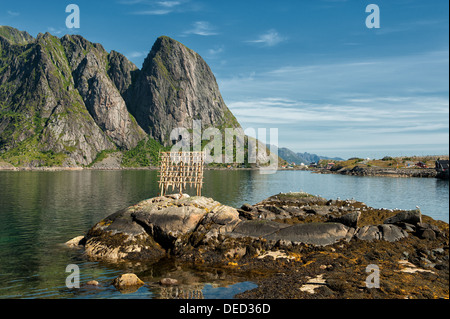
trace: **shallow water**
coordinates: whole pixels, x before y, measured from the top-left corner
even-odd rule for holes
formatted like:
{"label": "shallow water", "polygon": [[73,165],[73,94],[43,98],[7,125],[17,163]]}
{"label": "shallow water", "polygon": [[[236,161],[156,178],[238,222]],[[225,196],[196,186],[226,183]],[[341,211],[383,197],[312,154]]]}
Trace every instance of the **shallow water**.
{"label": "shallow water", "polygon": [[[135,171],[87,171],[37,172],[0,172],[0,298],[153,298],[181,296],[201,296],[205,298],[232,298],[235,294],[256,287],[249,278],[238,278],[222,272],[184,268],[171,259],[154,265],[120,265],[89,261],[82,254],[80,250],[67,248],[61,244],[76,236],[82,235],[98,221],[119,210],[144,199],[156,196],[158,192],[156,171],[139,170]],[[206,171],[203,194],[227,205],[239,207],[244,203],[254,204],[278,192],[303,191],[330,199],[341,198],[354,198],[376,208],[414,209],[418,204],[425,215],[449,222],[449,183],[438,179],[371,177],[361,177],[334,175],[323,175],[300,171],[280,171],[272,175],[262,175],[257,171]],[[134,272],[146,282],[155,282],[164,277],[178,278],[182,284],[177,291],[168,291],[152,285],[141,287],[138,291],[125,294],[119,292],[110,285],[113,278],[127,271]],[[69,290],[64,283],[68,275],[65,271],[67,264],[79,265],[82,288]],[[97,280],[101,285],[96,288],[83,286],[88,280]]]}

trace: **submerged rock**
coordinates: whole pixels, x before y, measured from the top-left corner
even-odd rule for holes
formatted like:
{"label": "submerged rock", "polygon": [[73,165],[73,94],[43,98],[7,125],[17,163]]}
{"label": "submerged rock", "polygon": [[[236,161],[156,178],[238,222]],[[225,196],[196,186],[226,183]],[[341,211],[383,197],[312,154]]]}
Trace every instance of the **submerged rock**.
{"label": "submerged rock", "polygon": [[145,283],[134,274],[133,273],[129,273],[127,274],[123,274],[114,279],[112,283],[118,290],[127,292],[131,292],[135,291],[140,287],[145,284]]}
{"label": "submerged rock", "polygon": [[83,236],[78,236],[66,242],[65,245],[69,247],[78,247],[83,245],[85,240],[85,237]]}

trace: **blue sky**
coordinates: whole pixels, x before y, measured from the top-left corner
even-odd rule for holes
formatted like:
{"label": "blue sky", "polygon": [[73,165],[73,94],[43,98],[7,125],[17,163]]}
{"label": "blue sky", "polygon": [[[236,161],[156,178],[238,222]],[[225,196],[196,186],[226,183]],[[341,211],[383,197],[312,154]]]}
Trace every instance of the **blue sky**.
{"label": "blue sky", "polygon": [[[447,0],[422,1],[414,0],[368,0],[241,1],[193,0],[33,1],[0,1],[0,25],[9,25],[28,32],[34,36],[47,31],[60,37],[67,33],[80,34],[91,41],[101,43],[108,51],[115,50],[124,54],[140,68],[158,35],[167,35],[183,43],[200,54],[211,67],[218,81],[223,98],[244,128],[278,128],[279,145],[300,152],[306,151],[323,155],[347,157],[356,156],[376,158],[385,156],[449,154],[449,4]],[[71,3],[79,5],[81,13],[81,29],[67,29],[65,7]],[[369,30],[365,25],[367,5],[373,3],[379,5],[381,28]]]}

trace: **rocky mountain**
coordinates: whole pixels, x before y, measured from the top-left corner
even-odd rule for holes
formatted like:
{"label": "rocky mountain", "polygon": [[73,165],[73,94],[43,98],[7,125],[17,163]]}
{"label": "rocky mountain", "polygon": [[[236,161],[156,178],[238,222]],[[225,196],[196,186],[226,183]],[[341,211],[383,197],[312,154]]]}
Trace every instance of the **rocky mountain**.
{"label": "rocky mountain", "polygon": [[280,148],[279,147],[278,152],[279,157],[286,161],[290,163],[294,163],[298,164],[303,163],[307,165],[313,162],[318,163],[321,159],[325,159],[337,161],[341,161],[344,159],[337,157],[332,158],[309,153],[306,152],[302,153],[296,153],[293,151],[287,148]]}
{"label": "rocky mountain", "polygon": [[323,159],[325,160],[342,161],[345,159],[338,157],[330,157],[322,156],[305,152],[303,153],[297,153],[297,155],[305,160],[305,164],[313,162],[317,162],[316,163]]}
{"label": "rocky mountain", "polygon": [[206,62],[196,53],[175,40],[165,37],[158,38],[140,70],[123,55],[114,51],[108,52],[99,44],[90,42],[78,35],[69,35],[59,38],[48,33],[40,34],[35,38],[28,34],[10,27],[0,26],[0,159],[18,166],[77,166],[90,165],[101,152],[120,151],[131,151],[145,140],[155,140],[166,146],[170,145],[169,134],[176,127],[192,128],[192,119],[200,119],[205,127],[213,125],[218,128],[241,127],[223,101],[214,76]]}
{"label": "rocky mountain", "polygon": [[170,133],[174,127],[181,127],[192,129],[193,120],[201,119],[203,128],[211,126],[218,128],[230,127],[239,128],[240,126],[236,119],[226,106],[220,93],[215,77],[207,64],[199,55],[182,44],[168,37],[163,36],[157,39],[143,65],[142,70],[138,73],[137,78],[130,88],[127,97],[131,112],[135,117],[142,128],[153,138],[159,141],[165,146],[170,145]]}

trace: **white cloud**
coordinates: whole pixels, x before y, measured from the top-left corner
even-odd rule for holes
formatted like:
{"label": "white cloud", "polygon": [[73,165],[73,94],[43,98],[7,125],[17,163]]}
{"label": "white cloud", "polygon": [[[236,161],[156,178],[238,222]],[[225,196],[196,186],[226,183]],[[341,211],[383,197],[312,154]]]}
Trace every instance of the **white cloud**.
{"label": "white cloud", "polygon": [[261,44],[265,46],[274,46],[286,40],[286,38],[281,36],[276,30],[272,29],[270,30],[269,30],[265,33],[259,36],[259,38],[255,40],[251,40],[245,41],[249,43],[254,43]]}
{"label": "white cloud", "polygon": [[[374,59],[332,62],[313,65],[288,65],[257,73],[235,75],[229,78],[218,78],[221,91],[227,104],[243,127],[279,127],[279,144],[299,151],[304,150],[330,149],[358,151],[363,148],[370,154],[371,148],[376,146],[380,151],[391,149],[399,152],[408,147],[412,150],[419,145],[433,145],[434,152],[445,153],[448,149],[449,127],[448,73],[448,50],[443,50],[408,56],[385,57]],[[417,148],[421,152],[425,148]]]}
{"label": "white cloud", "polygon": [[147,55],[147,53],[142,51],[135,51],[131,52],[125,55],[130,59],[132,59],[142,57],[146,55]]}
{"label": "white cloud", "polygon": [[168,14],[172,12],[172,10],[164,9],[158,9],[156,10],[149,10],[139,11],[133,12],[133,14],[138,15],[164,15]]}
{"label": "white cloud", "polygon": [[215,31],[215,27],[212,26],[209,22],[203,21],[198,21],[193,24],[192,28],[188,30],[183,33],[185,35],[189,35],[191,34],[203,36],[211,36],[219,34]]}
{"label": "white cloud", "polygon": [[59,35],[63,33],[66,29],[60,29],[62,28],[57,29],[53,27],[48,27],[47,30],[48,28],[48,32],[54,35]]}
{"label": "white cloud", "polygon": [[15,11],[8,10],[7,12],[9,16],[15,17],[20,15],[20,13]]}
{"label": "white cloud", "polygon": [[160,5],[160,6],[170,8],[180,5],[182,3],[179,1],[161,1],[157,3]]}
{"label": "white cloud", "polygon": [[186,5],[191,1],[187,0],[175,0],[177,1],[169,0],[160,1],[138,0],[123,0],[118,3],[129,5],[142,5],[146,7],[138,11],[131,12],[131,14],[138,15],[165,15],[176,12],[182,12],[195,10],[192,5]]}

